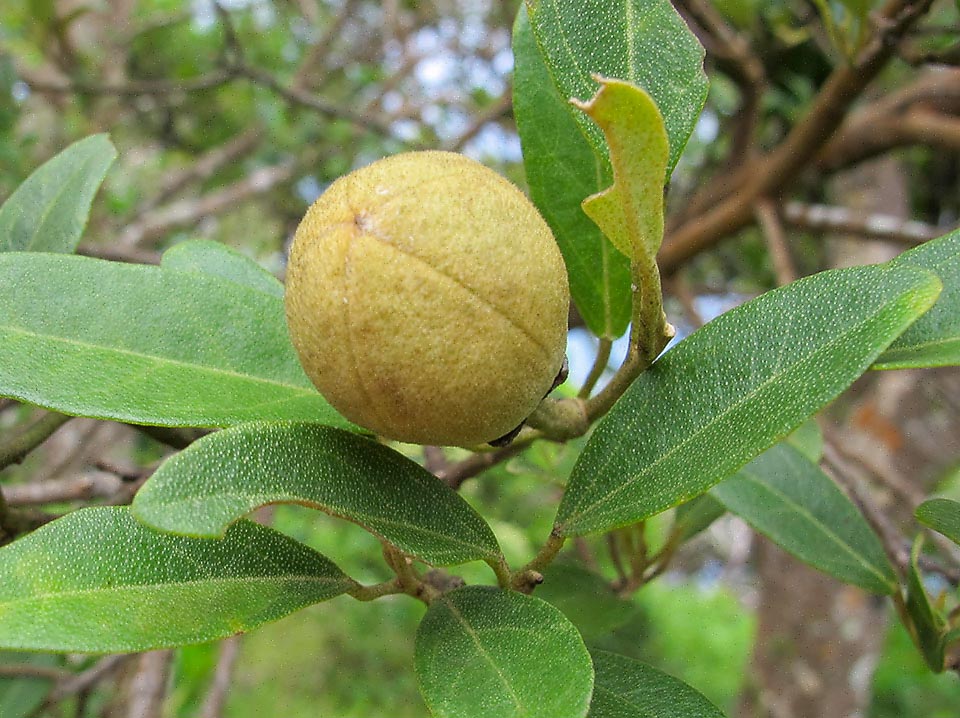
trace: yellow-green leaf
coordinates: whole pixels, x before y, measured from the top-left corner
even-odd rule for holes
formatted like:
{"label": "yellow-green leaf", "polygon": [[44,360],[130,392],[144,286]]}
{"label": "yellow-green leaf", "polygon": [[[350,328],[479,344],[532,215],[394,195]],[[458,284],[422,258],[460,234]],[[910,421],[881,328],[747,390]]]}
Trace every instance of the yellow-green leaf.
{"label": "yellow-green leaf", "polygon": [[588,103],[572,100],[576,106],[592,118],[603,131],[609,148],[615,183],[607,189],[584,200],[583,209],[618,249],[632,259],[652,258],[659,248],[663,235],[663,190],[669,153],[669,143],[663,119],[655,103],[645,91],[625,81],[596,77],[602,87]]}

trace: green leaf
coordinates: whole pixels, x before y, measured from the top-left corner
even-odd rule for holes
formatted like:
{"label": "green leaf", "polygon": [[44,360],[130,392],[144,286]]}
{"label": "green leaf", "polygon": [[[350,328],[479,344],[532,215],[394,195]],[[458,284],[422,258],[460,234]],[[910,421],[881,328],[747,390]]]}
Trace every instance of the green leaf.
{"label": "green leaf", "polygon": [[90,136],[73,144],[35,170],[0,207],[0,251],[73,252],[79,242],[87,222],[92,201],[117,153],[106,134]]}
{"label": "green leaf", "polygon": [[937,239],[929,241],[900,255],[895,261],[929,270],[939,276],[944,287],[942,294],[933,308],[908,329],[880,356],[872,368],[879,369],[952,366],[960,364],[960,229]]}
{"label": "green leaf", "polygon": [[960,503],[944,498],[934,498],[926,501],[919,505],[915,511],[915,516],[921,523],[942,534],[960,546]]}
{"label": "green leaf", "polygon": [[907,593],[906,604],[907,612],[913,625],[911,633],[915,643],[928,666],[935,674],[944,671],[946,623],[944,619],[932,606],[923,584],[918,564],[919,556],[922,550],[923,541],[921,536],[915,541],[911,554],[910,568],[907,577]]}
{"label": "green leaf", "polygon": [[154,532],[136,521],[125,507],[81,509],[53,522],[0,549],[0,646],[16,649],[96,653],[134,652],[208,641],[249,630],[311,604],[337,597],[355,585],[333,563],[313,550],[273,530],[251,522],[237,522],[222,541],[188,538]]}
{"label": "green leaf", "polygon": [[284,285],[272,274],[248,257],[222,243],[209,240],[188,240],[176,244],[163,254],[161,267],[168,270],[205,273],[225,279],[280,299],[284,296]]}
{"label": "green leaf", "polygon": [[135,517],[156,528],[182,534],[210,537],[222,534],[231,522],[260,506],[275,503],[300,503],[357,523],[406,552],[436,566],[486,559],[496,560],[501,554],[495,537],[485,521],[458,494],[419,465],[386,446],[341,430],[312,424],[290,423],[251,423],[207,435],[164,463],[139,491],[131,507]]}
{"label": "green leaf", "polygon": [[513,32],[513,48],[515,59],[513,87],[514,112],[522,145],[527,180],[532,198],[551,227],[566,264],[572,297],[587,326],[596,336],[615,339],[625,332],[630,320],[631,300],[629,259],[615,250],[611,243],[581,209],[583,199],[609,186],[612,176],[606,157],[596,154],[576,123],[574,109],[553,85],[531,30],[525,7],[520,6]]}
{"label": "green leaf", "polygon": [[670,350],[634,382],[596,428],[574,468],[558,512],[557,529],[565,537],[606,530],[638,521],[695,497],[728,476],[817,412],[856,379],[887,345],[934,303],[941,283],[930,273],[902,263],[826,271],[769,292],[715,319]]}
{"label": "green leaf", "polygon": [[683,543],[701,532],[726,513],[726,509],[724,505],[708,493],[699,496],[677,507],[673,531],[677,533],[679,542]]}
{"label": "green leaf", "polygon": [[575,565],[555,563],[545,571],[543,584],[537,588],[537,597],[557,607],[573,623],[584,638],[588,640],[605,636],[628,621],[637,611],[636,605],[617,596],[602,576]]}
{"label": "green leaf", "polygon": [[803,423],[784,440],[811,461],[818,464],[821,459],[823,452],[823,437],[818,423],[814,420],[810,420]]}
{"label": "green leaf", "polygon": [[880,541],[856,507],[819,468],[791,446],[781,442],[759,456],[733,476],[724,480],[709,492],[730,510],[798,559],[840,580],[879,594],[889,594],[898,589],[897,578]]}
{"label": "green leaf", "polygon": [[415,665],[421,692],[434,718],[580,718],[586,715],[593,684],[593,672],[589,655],[577,631],[559,610],[534,597],[483,586],[468,586],[442,595],[433,601],[417,632],[415,647]]}
{"label": "green leaf", "polygon": [[111,262],[84,257],[33,253],[0,253],[0,393],[67,414],[167,426],[225,426],[256,419],[303,420],[349,426],[315,390],[303,372],[287,335],[282,300],[228,280],[198,273]]}
{"label": "green leaf", "polygon": [[[531,26],[553,81],[562,97],[586,99],[596,92],[595,75],[622,80],[642,88],[653,98],[663,117],[670,143],[667,177],[671,173],[694,127],[706,99],[708,82],[703,70],[704,50],[668,0],[525,0]],[[598,127],[583,115],[575,118],[599,157],[607,156],[604,139]]]}
{"label": "green leaf", "polygon": [[707,699],[693,688],[679,680],[648,665],[624,656],[599,650],[591,650],[595,673],[595,686],[588,718],[723,718],[722,712]]}
{"label": "green leaf", "polygon": [[[0,676],[0,715],[4,718],[25,718],[33,713],[43,702],[50,690],[53,682],[50,678],[29,676],[9,677]],[[20,665],[50,668],[58,666],[61,659],[58,655],[46,654],[0,652],[0,666],[13,666]]]}
{"label": "green leaf", "polygon": [[615,184],[583,201],[583,210],[621,252],[634,260],[643,258],[653,261],[663,239],[663,192],[669,147],[663,120],[656,105],[647,93],[627,82],[597,77],[602,86],[589,102],[574,101],[575,106],[592,118],[604,132],[609,150]]}

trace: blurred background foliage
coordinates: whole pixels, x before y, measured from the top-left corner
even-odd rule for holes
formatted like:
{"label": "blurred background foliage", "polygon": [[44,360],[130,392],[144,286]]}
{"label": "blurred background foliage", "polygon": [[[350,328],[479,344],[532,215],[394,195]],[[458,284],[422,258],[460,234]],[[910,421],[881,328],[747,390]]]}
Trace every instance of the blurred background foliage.
{"label": "blurred background foliage", "polygon": [[[518,0],[223,0],[220,10],[209,0],[4,0],[0,5],[0,201],[36,167],[75,139],[107,131],[120,152],[94,207],[82,253],[125,261],[155,262],[166,247],[198,236],[227,243],[282,276],[286,245],[309,203],[337,176],[379,157],[407,149],[442,148],[465,152],[523,185],[523,167],[510,105],[510,31]],[[725,516],[684,547],[669,572],[627,602],[583,572],[585,566],[613,575],[601,538],[578,542],[539,594],[562,606],[593,644],[652,662],[696,687],[732,715],[750,681],[748,667],[757,628],[758,579],[750,564],[751,531],[739,520]],[[423,608],[401,596],[363,604],[343,598],[302,611],[241,640],[225,716],[425,717],[410,668],[414,633]],[[734,31],[747,38],[766,75],[756,132],[759,150],[775,146],[800,119],[859,31],[841,2],[719,0],[711,6]],[[511,562],[521,561],[548,534],[561,487],[579,451],[577,441],[565,446],[539,444],[463,486],[463,494],[490,520]],[[777,285],[777,272],[762,232],[752,226],[692,261],[668,288],[668,308],[686,332],[732,303]],[[894,620],[880,653],[866,667],[870,718],[956,718],[960,688],[955,679],[930,675]],[[673,215],[682,215],[693,192],[726,172],[737,143],[731,131],[745,99],[729,63],[708,53],[711,88],[706,110],[672,179],[668,202]],[[153,467],[165,449],[140,433],[83,420],[52,446],[2,475],[10,484],[124,466]],[[897,150],[898,173],[907,180],[909,217],[944,230],[960,215],[960,173],[956,153],[939,151],[934,144]],[[386,579],[377,542],[360,529],[304,509],[281,507],[271,512],[275,527],[320,549],[362,582]],[[166,715],[198,716],[220,655],[219,646],[197,646],[176,651]],[[790,242],[797,272],[809,274],[835,261],[835,249],[819,229],[797,225]],[[912,46],[917,54],[948,51],[956,42],[956,7],[937,2]],[[0,678],[0,715],[24,716],[43,698],[45,683]],[[110,711],[111,694],[102,688],[59,705],[54,715],[100,715]],[[593,340],[574,326],[569,347],[573,385],[582,379],[592,362]],[[805,202],[835,201],[837,192],[816,172],[800,177],[791,198]],[[897,89],[915,69],[902,63],[891,65],[873,91],[874,98]],[[0,429],[19,424],[31,410],[7,405],[0,416]],[[663,539],[667,519],[649,521],[644,538],[654,549]],[[489,581],[485,566],[466,566],[462,575]],[[89,658],[68,658],[69,666],[88,666]],[[46,666],[60,659],[34,657]]]}

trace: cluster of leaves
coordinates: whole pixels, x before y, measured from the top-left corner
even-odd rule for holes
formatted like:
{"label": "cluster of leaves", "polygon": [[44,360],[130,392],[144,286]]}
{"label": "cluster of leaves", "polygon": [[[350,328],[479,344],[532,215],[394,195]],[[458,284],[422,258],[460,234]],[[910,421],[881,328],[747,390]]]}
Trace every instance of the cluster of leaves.
{"label": "cluster of leaves", "polygon": [[[0,647],[29,651],[126,652],[208,641],[255,628],[305,606],[346,594],[365,601],[390,593],[410,593],[430,604],[416,636],[416,671],[425,700],[435,716],[718,716],[720,712],[695,691],[656,669],[617,654],[588,649],[580,632],[563,610],[523,591],[569,537],[623,530],[679,505],[667,545],[676,546],[728,509],[806,562],[842,580],[893,599],[930,668],[943,671],[960,630],[927,595],[917,565],[921,540],[903,577],[860,512],[819,468],[817,441],[782,442],[868,369],[955,365],[960,355],[960,232],[928,243],[886,264],[822,272],[761,296],[718,318],[653,362],[666,336],[654,259],[663,233],[662,192],[705,99],[702,50],[668,2],[541,0],[522,7],[515,28],[515,104],[532,195],[553,227],[567,262],[574,301],[597,337],[617,338],[631,325],[631,342],[651,368],[630,381],[590,436],[575,463],[545,549],[526,567],[510,567],[490,526],[458,493],[411,459],[356,432],[315,391],[299,366],[283,325],[282,286],[255,263],[215,242],[185,242],[166,252],[159,267],[121,264],[73,255],[96,191],[116,153],[104,135],[79,142],[35,172],[0,209],[0,394],[66,414],[157,426],[219,428],[161,464],[129,506],[76,510],[0,550]],[[366,587],[305,544],[242,518],[257,506],[298,503],[358,524],[378,538],[396,579]],[[442,568],[477,561],[488,564],[497,585],[436,586],[417,574],[419,563]],[[960,540],[960,504],[937,498],[918,509],[918,519],[954,541]]]}

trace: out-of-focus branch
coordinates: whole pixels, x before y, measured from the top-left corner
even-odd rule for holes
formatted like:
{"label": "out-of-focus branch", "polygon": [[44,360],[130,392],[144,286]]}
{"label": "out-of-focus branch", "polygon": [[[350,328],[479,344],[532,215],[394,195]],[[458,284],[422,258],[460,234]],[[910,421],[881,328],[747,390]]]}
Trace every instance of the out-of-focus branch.
{"label": "out-of-focus branch", "polygon": [[127,718],[162,718],[163,704],[166,697],[169,673],[174,653],[170,650],[146,652],[139,655],[134,673],[127,687],[127,699],[124,714]]}
{"label": "out-of-focus branch", "polygon": [[241,635],[234,635],[221,641],[219,655],[212,682],[207,694],[200,712],[200,718],[221,718],[232,681],[234,668],[240,651]]}
{"label": "out-of-focus branch", "polygon": [[189,185],[207,180],[222,168],[249,154],[262,142],[264,135],[262,127],[254,126],[235,136],[225,143],[208,151],[199,157],[192,160],[188,166],[167,174],[161,179],[156,193],[140,206],[137,213],[142,213],[154,208],[182,191]]}
{"label": "out-of-focus branch", "polygon": [[46,709],[66,699],[89,689],[109,676],[124,663],[134,657],[136,654],[120,654],[105,657],[89,668],[58,683],[35,713],[35,715],[43,714]]}
{"label": "out-of-focus branch", "polygon": [[760,200],[755,210],[757,221],[761,228],[779,285],[786,285],[797,279],[798,275],[789,248],[787,238],[773,202],[769,200]]}
{"label": "out-of-focus branch", "polygon": [[291,180],[301,166],[302,159],[289,159],[275,165],[254,170],[241,180],[201,197],[181,200],[159,207],[144,214],[139,220],[128,225],[119,235],[117,244],[126,249],[157,239],[174,229],[190,226],[206,217],[226,211],[242,201],[269,191],[278,185]]}
{"label": "out-of-focus branch", "polygon": [[948,231],[919,221],[907,220],[890,215],[861,213],[844,207],[816,204],[808,204],[797,202],[788,202],[783,208],[783,219],[792,226],[804,229],[823,232],[852,234],[867,238],[898,242],[913,246],[937,237]]}
{"label": "out-of-focus branch", "polygon": [[4,493],[8,506],[22,506],[37,505],[112,497],[123,489],[125,483],[120,477],[104,472],[91,472],[75,477],[11,485],[4,488]]}
{"label": "out-of-focus branch", "polygon": [[660,267],[666,275],[672,273],[687,260],[750,223],[757,200],[765,196],[777,196],[810,162],[841,125],[851,105],[892,58],[903,35],[916,20],[929,10],[932,0],[888,0],[882,11],[876,16],[877,30],[854,62],[838,66],[826,81],[809,110],[774,150],[749,165],[724,185],[724,193],[701,214],[688,219],[669,233],[660,253]]}
{"label": "out-of-focus branch", "polygon": [[196,78],[171,80],[145,80],[120,83],[105,83],[73,81],[53,81],[45,79],[24,68],[18,68],[18,72],[27,84],[32,92],[54,95],[73,94],[84,96],[167,96],[179,93],[189,93],[207,90],[227,84],[236,78],[236,74],[226,69],[218,70]]}
{"label": "out-of-focus branch", "polygon": [[734,118],[729,165],[734,166],[746,161],[750,155],[755,132],[760,116],[760,103],[766,84],[766,73],[762,62],[753,50],[751,42],[728,24],[723,16],[711,3],[704,0],[678,0],[678,5],[686,16],[694,21],[698,37],[707,50],[708,56],[716,61],[720,69],[735,82],[741,93],[740,105]]}
{"label": "out-of-focus branch", "polygon": [[19,462],[31,451],[41,444],[72,417],[54,412],[46,412],[42,417],[24,429],[0,442],[0,469]]}

